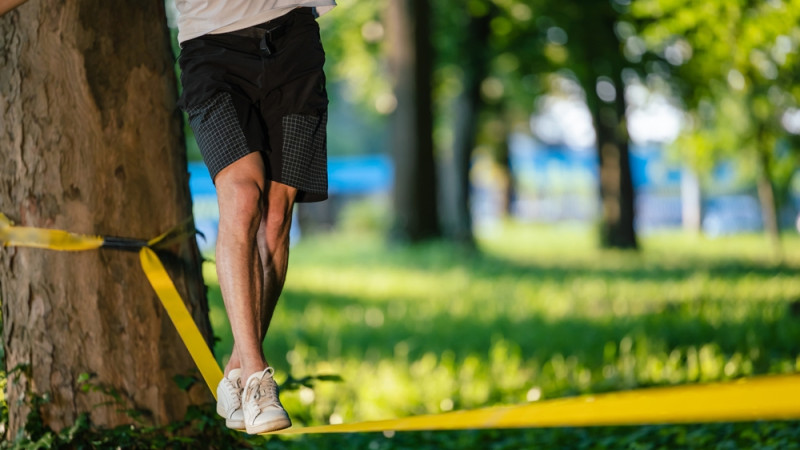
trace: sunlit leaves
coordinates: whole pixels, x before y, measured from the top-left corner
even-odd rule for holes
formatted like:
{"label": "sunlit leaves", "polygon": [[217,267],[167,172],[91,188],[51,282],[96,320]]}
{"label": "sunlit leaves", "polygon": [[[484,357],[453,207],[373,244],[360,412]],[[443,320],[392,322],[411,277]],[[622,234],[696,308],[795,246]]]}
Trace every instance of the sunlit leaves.
{"label": "sunlit leaves", "polygon": [[790,134],[787,125],[788,112],[798,107],[800,76],[797,65],[800,36],[800,0],[780,0],[757,2],[742,0],[638,0],[633,3],[633,14],[648,25],[639,33],[648,49],[668,62],[680,88],[678,92],[689,109],[691,124],[676,144],[686,159],[702,168],[721,157],[740,155],[748,165],[756,152],[768,155],[766,159],[773,183],[781,190],[789,186],[786,174],[796,170],[797,161],[785,144],[779,145]]}
{"label": "sunlit leaves", "polygon": [[385,42],[385,32],[382,20],[382,15],[385,8],[385,1],[361,2],[354,0],[340,0],[336,9],[329,15],[322,18],[323,23],[322,30],[327,56],[326,68],[330,81],[343,83],[345,99],[375,112],[382,113],[390,112],[392,101],[391,88],[384,61],[381,56]]}

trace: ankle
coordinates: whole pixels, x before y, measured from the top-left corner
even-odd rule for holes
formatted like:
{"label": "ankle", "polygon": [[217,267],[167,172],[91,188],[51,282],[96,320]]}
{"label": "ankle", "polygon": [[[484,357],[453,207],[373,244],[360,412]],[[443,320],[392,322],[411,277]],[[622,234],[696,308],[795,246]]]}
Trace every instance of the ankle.
{"label": "ankle", "polygon": [[239,369],[241,370],[242,368],[240,364],[230,364],[229,362],[229,364],[225,366],[224,371],[223,370],[224,377],[228,377],[229,374],[234,370]]}
{"label": "ankle", "polygon": [[243,365],[242,368],[241,376],[243,383],[247,381],[252,374],[264,371],[269,366],[266,361],[259,364],[249,365]]}

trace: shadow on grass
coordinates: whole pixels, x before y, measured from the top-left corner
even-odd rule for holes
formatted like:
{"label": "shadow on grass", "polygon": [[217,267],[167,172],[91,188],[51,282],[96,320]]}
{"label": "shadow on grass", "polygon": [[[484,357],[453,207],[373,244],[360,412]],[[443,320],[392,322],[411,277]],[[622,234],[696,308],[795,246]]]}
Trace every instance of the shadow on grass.
{"label": "shadow on grass", "polygon": [[[514,299],[486,298],[486,306],[474,300],[464,308],[455,308],[459,300],[445,299],[435,308],[397,296],[383,297],[379,303],[367,295],[344,295],[292,286],[286,289],[279,304],[281,320],[273,323],[266,342],[267,356],[281,369],[289,369],[287,354],[299,345],[313,349],[313,359],[325,361],[345,358],[375,362],[388,359],[418,360],[428,353],[452,356],[458,364],[473,355],[485,361],[498,342],[504,342],[514,357],[543,364],[557,357],[577,358],[581,365],[596,370],[615,362],[623,351],[642,355],[659,355],[665,359],[676,350],[683,352],[712,344],[727,360],[737,354],[752,363],[751,374],[775,372],[775,361],[794,360],[800,352],[800,319],[792,311],[792,299],[769,301],[758,298],[738,303],[691,293],[676,300],[656,288],[657,301],[645,303],[636,314],[613,312],[612,299],[600,299],[594,307],[603,310],[594,315],[581,311],[554,316],[537,313],[535,308],[515,308]],[[616,252],[601,252],[583,259],[539,258],[526,263],[483,253],[463,251],[448,244],[436,242],[414,247],[356,248],[350,253],[324,254],[315,260],[311,251],[304,252],[299,263],[362,271],[367,278],[375,268],[419,271],[433,274],[462,269],[472,280],[523,279],[534,286],[547,283],[566,286],[582,280],[604,280],[607,284],[622,283],[636,288],[638,282],[659,285],[687,282],[700,274],[709,279],[734,280],[748,278],[753,283],[765,283],[776,277],[790,278],[798,273],[796,267],[753,261]],[[227,351],[230,338],[224,336],[216,352]],[[212,286],[212,297],[219,292]],[[601,384],[592,389],[605,390]],[[739,313],[730,312],[735,305]]]}
{"label": "shadow on grass", "polygon": [[[800,351],[800,318],[793,310],[797,289],[794,283],[774,294],[762,294],[773,280],[783,283],[799,274],[797,266],[710,256],[648,253],[600,252],[584,257],[572,253],[520,260],[483,253],[468,253],[440,242],[411,248],[341,246],[327,253],[306,247],[294,254],[292,265],[305,271],[342,269],[369,277],[375,271],[419,272],[435,276],[455,270],[465,272],[470,280],[525,280],[528,286],[558,285],[569,291],[572,283],[598,279],[637,293],[643,282],[655,298],[635,313],[613,311],[613,299],[601,299],[596,306],[605,309],[593,315],[579,310],[553,314],[526,305],[515,309],[515,298],[487,298],[484,306],[475,296],[459,308],[459,299],[443,299],[432,307],[419,298],[411,299],[389,292],[378,297],[353,289],[353,295],[339,289],[289,284],[279,304],[280,320],[273,323],[265,347],[273,365],[291,374],[293,382],[321,374],[293,371],[286,355],[302,346],[313,361],[396,362],[399,370],[429,354],[458,366],[473,356],[481,360],[480,370],[518,370],[521,364],[545,370],[546,364],[574,360],[597,375],[589,388],[593,393],[648,385],[646,381],[604,376],[604,368],[633,357],[638,363],[653,355],[666,358],[677,352],[684,368],[690,353],[699,354],[704,347],[711,348],[723,367],[738,354],[752,363],[748,373],[756,374],[795,370],[775,366],[776,361],[795,361]],[[752,444],[797,442],[797,423],[771,422],[767,423],[695,425],[401,433],[391,435],[363,434],[270,439],[269,447],[314,448],[472,448],[587,447],[591,448],[740,446]],[[728,301],[714,293],[717,283],[670,298],[665,286],[678,283],[682,289],[700,276],[701,283],[722,281],[726,293],[746,286],[747,296]],[[579,394],[575,382],[541,387],[547,397]],[[499,348],[506,353],[499,357],[522,362],[516,365],[490,364]],[[488,403],[508,401],[501,387],[494,387]],[[537,294],[531,304],[549,301],[545,296]]]}
{"label": "shadow on grass", "polygon": [[744,276],[767,277],[800,275],[800,267],[783,262],[777,263],[741,258],[724,258],[701,255],[688,255],[680,253],[653,253],[610,250],[606,251],[594,250],[579,258],[574,257],[575,251],[566,250],[567,258],[562,258],[556,253],[547,262],[541,257],[522,262],[479,251],[472,251],[444,242],[431,242],[413,246],[384,245],[381,250],[359,251],[327,257],[322,261],[337,267],[362,268],[367,272],[374,267],[408,269],[432,272],[462,268],[475,277],[492,278],[499,276],[524,277],[535,280],[565,281],[569,279],[590,277],[611,280],[651,281],[664,282],[686,279],[702,272],[710,277],[738,278]]}
{"label": "shadow on grass", "polygon": [[[302,316],[310,306],[321,308],[325,315],[335,315],[351,307],[366,314],[368,308],[379,309],[387,319],[379,326],[370,326],[366,322],[310,328],[298,328],[279,325],[281,332],[269,335],[271,349],[290,349],[298,341],[315,348],[322,359],[342,356],[378,359],[397,357],[397,345],[401,343],[410,360],[415,360],[430,352],[437,354],[452,352],[459,361],[470,355],[487,355],[495,341],[501,339],[515,344],[524,359],[533,358],[546,361],[556,355],[574,355],[592,366],[602,365],[607,343],[617,346],[625,337],[636,338],[637,342],[647,341],[650,351],[670,352],[674,349],[715,343],[724,354],[731,355],[737,352],[747,354],[758,353],[756,372],[766,372],[769,368],[769,363],[775,356],[794,357],[800,352],[800,319],[782,313],[786,305],[770,303],[753,305],[753,313],[745,319],[730,318],[712,322],[695,314],[691,305],[665,305],[658,311],[642,315],[596,320],[574,317],[547,319],[540,315],[518,316],[499,315],[488,319],[476,311],[472,315],[456,317],[444,312],[420,318],[415,316],[413,305],[409,306],[404,318],[397,320],[391,318],[392,302],[364,307],[371,304],[362,298],[325,294],[290,291],[284,294],[281,305],[290,317]],[[727,307],[724,301],[706,301],[702,307],[718,311]],[[341,349],[340,355],[325,354],[330,347]]]}

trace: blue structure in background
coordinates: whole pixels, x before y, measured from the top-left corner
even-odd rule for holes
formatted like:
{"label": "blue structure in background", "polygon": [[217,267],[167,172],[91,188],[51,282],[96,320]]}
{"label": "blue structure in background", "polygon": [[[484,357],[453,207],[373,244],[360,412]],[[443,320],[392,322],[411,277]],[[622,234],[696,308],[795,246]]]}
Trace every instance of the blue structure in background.
{"label": "blue structure in background", "polygon": [[329,182],[329,194],[336,195],[369,194],[387,192],[392,188],[394,176],[393,165],[389,157],[382,155],[365,155],[361,156],[339,157],[331,157],[328,162]]}
{"label": "blue structure in background", "polygon": [[[551,222],[569,220],[586,222],[596,220],[599,209],[597,190],[599,171],[596,153],[593,149],[573,149],[562,146],[540,146],[529,140],[517,141],[512,146],[510,164],[516,186],[516,197],[513,201],[514,216],[524,220]],[[661,146],[633,146],[630,153],[631,174],[637,194],[637,226],[641,231],[667,227],[680,227],[682,211],[681,197],[682,169],[678,164],[667,160]],[[731,164],[719,164],[711,175],[719,189],[704,200],[704,213],[703,228],[710,235],[715,235],[760,230],[761,222],[758,201],[754,196],[734,190],[738,176],[736,165]],[[387,155],[360,155],[356,156],[330,157],[328,162],[330,195],[344,200],[390,192],[394,178],[393,162]],[[192,162],[188,165],[196,226],[207,238],[199,241],[202,250],[212,250],[216,239],[218,216],[216,191],[203,162]],[[473,205],[499,201],[490,191],[499,188],[482,186],[473,190]],[[483,221],[493,220],[494,214],[488,213],[486,208],[473,208]],[[298,221],[294,219],[292,233],[293,242],[299,237]]]}
{"label": "blue structure in background", "polygon": [[[511,168],[515,179],[517,191],[512,205],[515,216],[524,220],[543,222],[573,221],[586,222],[595,221],[599,212],[599,201],[597,190],[599,183],[599,168],[595,149],[577,149],[556,145],[541,145],[528,136],[511,136]],[[662,228],[678,228],[682,226],[684,194],[691,198],[693,176],[677,161],[671,161],[660,145],[633,145],[630,150],[630,166],[632,179],[636,193],[636,225],[640,233]],[[742,177],[741,167],[732,162],[718,164],[711,173],[702,198],[697,197],[702,204],[702,229],[709,236],[760,231],[762,227],[760,206],[754,191]],[[797,203],[798,194],[793,193]]]}
{"label": "blue structure in background", "polygon": [[[563,172],[571,177],[578,176],[583,178],[590,176],[591,180],[584,179],[578,180],[573,179],[572,182],[589,182],[594,186],[599,176],[599,163],[594,149],[574,149],[563,146],[554,146],[537,146],[515,151],[511,159],[511,167],[514,174],[524,173],[528,176],[534,176],[541,180],[548,179],[547,171],[555,167],[561,168]],[[663,189],[679,188],[681,181],[681,171],[679,167],[670,164],[663,159],[663,150],[657,146],[633,146],[630,152],[630,165],[633,184],[637,190],[654,188]]]}
{"label": "blue structure in background", "polygon": [[[346,157],[329,157],[328,165],[329,179],[329,195],[363,195],[387,192],[391,189],[393,181],[393,167],[389,157],[382,155],[366,155]],[[197,239],[202,250],[211,251],[216,240],[219,213],[217,203],[216,190],[204,163],[196,161],[188,163],[188,171],[190,175],[189,185],[193,201],[193,208],[196,228],[206,237]],[[300,233],[297,220],[293,220],[291,240],[296,243]]]}
{"label": "blue structure in background", "polygon": [[630,152],[630,158],[631,174],[634,187],[638,192],[644,189],[651,189],[655,188],[664,190],[679,189],[681,184],[681,178],[682,174],[680,168],[670,164],[664,160],[664,152],[662,148],[658,146],[634,146]]}
{"label": "blue structure in background", "polygon": [[[393,181],[393,166],[390,158],[384,155],[364,155],[366,156],[332,157],[328,160],[329,192],[334,195],[343,194],[365,194],[381,192],[388,192],[391,188]],[[215,189],[207,169],[202,162],[195,161],[188,163],[188,169],[190,176],[190,188],[193,197],[200,196],[216,196]]]}
{"label": "blue structure in background", "polygon": [[198,245],[202,251],[213,251],[217,235],[217,229],[219,214],[215,188],[204,162],[188,162],[189,186],[192,198],[194,219],[196,228],[204,236],[198,236]]}
{"label": "blue structure in background", "polygon": [[200,196],[212,196],[216,199],[216,191],[208,170],[203,162],[193,161],[188,163],[188,172],[190,176],[189,183],[190,190],[193,198]]}

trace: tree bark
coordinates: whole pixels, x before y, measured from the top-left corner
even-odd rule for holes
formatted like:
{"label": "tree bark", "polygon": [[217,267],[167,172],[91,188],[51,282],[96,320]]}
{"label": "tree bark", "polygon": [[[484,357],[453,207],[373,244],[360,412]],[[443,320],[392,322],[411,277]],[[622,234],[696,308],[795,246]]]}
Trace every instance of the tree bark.
{"label": "tree bark", "polygon": [[470,247],[474,247],[474,237],[472,231],[472,221],[470,203],[470,184],[469,175],[471,163],[471,157],[475,142],[475,132],[477,112],[475,103],[467,92],[462,92],[454,101],[452,107],[454,140],[451,151],[440,158],[441,175],[442,222],[445,236],[452,241]]}
{"label": "tree bark", "polygon": [[757,143],[756,156],[757,178],[756,182],[759,201],[761,208],[761,212],[764,229],[772,244],[776,255],[782,259],[782,248],[777,204],[774,185],[771,175],[771,153],[770,149],[774,147],[775,142],[766,130],[764,126],[759,126],[757,134]]}
{"label": "tree bark", "polygon": [[447,202],[443,207],[443,221],[446,237],[468,247],[475,247],[470,204],[470,172],[472,155],[478,131],[478,115],[483,105],[481,94],[481,83],[488,73],[489,56],[488,42],[490,35],[490,21],[494,15],[487,13],[480,17],[470,16],[460,47],[461,51],[459,57],[463,71],[462,90],[453,103],[450,115],[454,117],[453,130],[454,136],[452,150],[443,160],[443,171],[446,175],[442,197]]}
{"label": "tree bark", "polygon": [[433,119],[431,95],[432,59],[429,24],[430,8],[427,0],[391,0],[387,12],[388,57],[397,105],[391,121],[391,147],[395,165],[395,182],[393,198],[395,216],[392,234],[395,239],[413,242],[440,236],[441,232],[438,221],[437,184],[433,151],[432,125]]}
{"label": "tree bark", "polygon": [[[585,71],[580,81],[586,94],[588,107],[592,115],[597,137],[597,151],[600,168],[600,187],[601,209],[600,242],[603,247],[634,249],[638,247],[635,229],[635,196],[630,168],[629,147],[629,136],[627,130],[625,88],[621,74],[624,67],[619,42],[614,32],[616,15],[609,3],[601,8],[602,17],[592,18],[581,34],[580,45],[585,57]],[[616,94],[613,100],[605,101],[600,98],[596,86],[600,76],[606,76],[614,86]]]}
{"label": "tree bark", "polygon": [[[517,194],[515,181],[511,165],[511,161],[510,144],[507,131],[506,135],[498,147],[498,154],[497,158],[498,164],[501,169],[504,176],[502,207],[501,210],[504,219],[510,217],[514,214],[513,208],[515,199]],[[505,121],[509,124],[510,118]]]}
{"label": "tree bark", "polygon": [[[21,225],[69,230],[80,233],[146,238],[155,237],[192,213],[180,117],[175,107],[176,86],[162,0],[69,0],[29,2],[0,19],[0,211]],[[132,410],[148,423],[162,424],[182,418],[188,405],[211,400],[207,388],[200,382],[183,392],[173,380],[173,376],[197,374],[196,368],[141,269],[137,253],[109,250],[71,253],[25,248],[8,248],[0,252],[0,296],[2,300],[5,365],[8,371],[9,437],[22,427],[31,407],[29,394],[51,397],[39,410],[45,425],[57,430],[72,424],[81,413],[88,413],[94,426],[109,427],[132,422]],[[192,315],[209,342],[211,333],[196,241],[189,239],[163,258]],[[79,387],[82,374],[90,374],[89,383],[98,388],[84,393]]]}
{"label": "tree bark", "polygon": [[[596,106],[593,112],[597,138],[597,148],[600,167],[600,190],[602,215],[601,224],[601,246],[613,248],[636,249],[638,245],[634,226],[635,220],[635,197],[630,168],[629,143],[625,114],[624,85],[617,70],[613,79],[617,92],[615,101],[611,104],[605,104],[599,99],[595,100]],[[596,95],[593,89],[587,95]]]}

